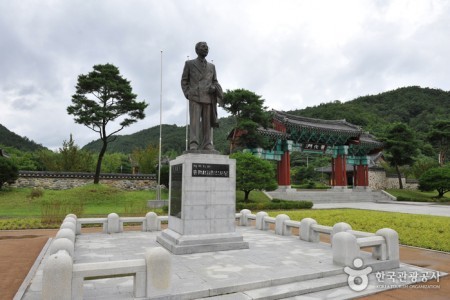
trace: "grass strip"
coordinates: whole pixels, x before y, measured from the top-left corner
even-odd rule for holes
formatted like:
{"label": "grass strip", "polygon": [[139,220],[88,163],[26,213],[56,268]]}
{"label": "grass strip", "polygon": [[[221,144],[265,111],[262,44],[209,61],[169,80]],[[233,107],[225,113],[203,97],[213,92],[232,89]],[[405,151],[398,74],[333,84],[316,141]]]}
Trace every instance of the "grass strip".
{"label": "grass strip", "polygon": [[269,215],[274,217],[279,214],[287,214],[293,220],[300,220],[307,217],[315,219],[320,225],[332,226],[339,222],[344,222],[350,224],[354,230],[369,232],[373,233],[382,228],[391,228],[397,231],[399,235],[399,239],[401,244],[436,250],[450,252],[450,218],[441,216],[420,215],[412,214],[374,211],[369,210],[347,209],[325,209],[323,210],[306,210],[284,211],[269,211]]}

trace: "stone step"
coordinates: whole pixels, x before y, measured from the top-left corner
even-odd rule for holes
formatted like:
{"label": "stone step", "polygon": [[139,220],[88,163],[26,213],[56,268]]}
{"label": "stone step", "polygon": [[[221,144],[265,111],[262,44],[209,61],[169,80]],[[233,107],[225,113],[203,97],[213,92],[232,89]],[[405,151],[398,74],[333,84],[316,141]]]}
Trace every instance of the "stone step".
{"label": "stone step", "polygon": [[[348,276],[343,273],[343,268],[339,267],[336,267],[329,270],[318,272],[308,273],[285,277],[268,279],[261,279],[260,281],[237,284],[232,286],[228,286],[221,288],[217,288],[209,291],[210,296],[203,298],[194,298],[197,299],[216,299],[220,300],[235,299],[251,299],[246,293],[261,291],[273,289],[283,288],[285,286],[302,284],[304,282],[315,282],[314,280],[337,278],[341,277],[343,275]],[[193,299],[193,295],[186,293],[182,295],[187,299]],[[326,283],[328,281],[324,280],[322,284]],[[275,299],[282,299],[280,298],[272,298]]]}
{"label": "stone step", "polygon": [[313,279],[267,287],[224,295],[205,298],[203,299],[226,300],[240,300],[238,299],[247,300],[251,299],[260,300],[282,299],[327,290],[340,287],[347,286],[348,275],[344,274],[329,276],[326,277]]}

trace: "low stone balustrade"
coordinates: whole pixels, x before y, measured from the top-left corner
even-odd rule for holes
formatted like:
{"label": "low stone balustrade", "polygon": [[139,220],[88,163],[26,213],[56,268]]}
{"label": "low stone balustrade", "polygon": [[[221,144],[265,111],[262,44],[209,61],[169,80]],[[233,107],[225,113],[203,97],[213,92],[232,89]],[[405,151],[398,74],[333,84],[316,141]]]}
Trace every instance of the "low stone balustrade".
{"label": "low stone balustrade", "polygon": [[162,222],[168,222],[168,216],[157,216],[157,214],[153,212],[148,212],[145,217],[120,217],[115,213],[111,213],[105,218],[80,218],[76,219],[76,234],[81,234],[82,225],[91,224],[102,224],[103,228],[103,233],[116,233],[123,232],[123,227],[124,223],[142,223],[142,231],[160,231]]}
{"label": "low stone balustrade", "polygon": [[[104,278],[133,275],[134,281],[134,296],[138,298],[148,297],[152,287],[167,288],[170,280],[171,254],[161,247],[156,247],[149,250],[142,259],[88,263],[73,263],[74,247],[77,235],[81,233],[81,225],[97,223],[103,225],[103,232],[113,234],[122,232],[125,223],[142,223],[142,231],[156,231],[161,230],[161,223],[168,220],[167,216],[161,217],[150,211],[145,217],[120,217],[114,213],[109,214],[106,218],[78,218],[74,215],[67,215],[49,249],[50,255],[45,262],[43,277],[43,299],[83,299],[83,282],[93,277],[98,278]],[[292,228],[298,229],[298,238],[301,242],[316,243],[320,242],[320,234],[330,235],[333,263],[339,266],[359,266],[360,258],[369,256],[361,252],[362,248],[372,247],[372,266],[375,270],[382,269],[391,269],[399,267],[399,241],[397,232],[393,229],[385,228],[379,230],[375,233],[371,233],[353,230],[349,224],[341,222],[331,226],[320,225],[313,218],[305,218],[299,221],[291,220],[286,214],[280,214],[275,217],[270,217],[265,211],[254,214],[249,210],[243,210],[234,215],[240,226],[254,226],[259,230],[268,230],[272,228],[276,235],[289,236],[293,234]],[[61,287],[56,290],[54,286]]]}
{"label": "low stone balustrade", "polygon": [[361,248],[372,247],[372,257],[378,260],[387,262],[391,268],[395,268],[399,266],[399,243],[397,231],[388,228],[380,229],[375,233],[371,233],[353,230],[349,224],[343,222],[337,223],[333,226],[328,226],[317,224],[317,221],[311,218],[305,218],[300,221],[290,220],[289,216],[282,214],[275,217],[269,217],[266,212],[259,212],[253,215],[250,210],[245,209],[235,215],[238,221],[240,226],[251,226],[251,221],[255,220],[255,228],[261,230],[269,230],[269,224],[275,224],[275,234],[287,236],[292,234],[291,228],[295,228],[299,229],[299,239],[304,241],[316,243],[320,241],[320,234],[329,234],[333,252],[333,259],[334,263],[344,266],[351,266],[354,260],[360,256]]}
{"label": "low stone balustrade", "polygon": [[141,218],[121,218],[116,214],[111,214],[106,218],[86,219],[78,218],[74,215],[67,215],[49,248],[49,256],[45,262],[43,274],[42,293],[43,299],[54,300],[60,300],[83,299],[83,281],[94,276],[96,279],[113,277],[128,276],[133,275],[134,281],[134,297],[149,297],[150,288],[165,289],[169,287],[171,272],[171,254],[161,247],[147,249],[144,259],[73,264],[74,247],[77,231],[81,232],[81,224],[88,224],[103,223],[103,232],[112,233],[123,231],[123,223],[132,222],[142,222],[144,231],[161,230],[161,221],[167,221],[167,217],[159,217],[152,212]]}
{"label": "low stone balustrade", "polygon": [[146,297],[150,297],[150,290],[152,286],[158,289],[165,289],[169,288],[171,273],[171,256],[164,248],[159,247],[155,248],[147,249],[144,259],[87,263],[74,264],[72,258],[66,250],[60,250],[54,254],[50,255],[45,264],[43,274],[43,287],[42,291],[43,299],[50,300],[79,300],[83,299],[83,283],[87,278],[94,277],[97,279],[132,275],[134,282],[134,297],[139,298]]}
{"label": "low stone balustrade", "polygon": [[388,228],[384,228],[377,231],[374,235],[370,236],[357,238],[355,235],[350,232],[345,231],[336,234],[333,239],[333,261],[337,264],[345,266],[351,265],[355,259],[359,257],[360,249],[366,247],[372,247],[372,257],[378,260],[386,261],[390,261],[393,263],[389,267],[394,268],[399,267],[399,244],[398,235],[395,230]]}
{"label": "low stone balustrade", "polygon": [[142,231],[160,231],[162,222],[168,222],[168,216],[159,216],[153,212],[148,212],[145,217],[120,217],[114,213],[109,214],[107,218],[78,218],[73,213],[66,216],[60,228],[52,242],[49,249],[51,255],[56,253],[61,250],[65,251],[72,257],[73,257],[76,235],[81,234],[82,225],[87,224],[103,224],[103,233],[118,233],[123,231],[123,223],[142,223]]}

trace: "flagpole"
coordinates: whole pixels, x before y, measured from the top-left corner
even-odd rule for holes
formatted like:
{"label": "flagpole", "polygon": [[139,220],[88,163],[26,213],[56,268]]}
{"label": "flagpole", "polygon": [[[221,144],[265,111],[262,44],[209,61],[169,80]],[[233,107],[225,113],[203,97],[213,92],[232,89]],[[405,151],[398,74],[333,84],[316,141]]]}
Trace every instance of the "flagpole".
{"label": "flagpole", "polygon": [[[214,147],[214,129],[211,125],[211,142]],[[214,60],[211,60],[211,63],[214,63]]]}
{"label": "flagpole", "polygon": [[163,96],[162,95],[163,79],[162,74],[163,76],[163,50],[161,50],[160,65],[160,120],[159,141],[159,152],[158,173],[158,177],[157,196],[157,200],[161,200],[161,161],[162,141],[162,100]]}
{"label": "flagpole", "polygon": [[[186,103],[186,127],[185,140],[186,146],[185,144],[186,149],[184,150],[188,151],[188,126],[189,120],[188,122],[189,116],[189,100],[187,100]],[[189,56],[187,56],[187,60],[189,60]]]}

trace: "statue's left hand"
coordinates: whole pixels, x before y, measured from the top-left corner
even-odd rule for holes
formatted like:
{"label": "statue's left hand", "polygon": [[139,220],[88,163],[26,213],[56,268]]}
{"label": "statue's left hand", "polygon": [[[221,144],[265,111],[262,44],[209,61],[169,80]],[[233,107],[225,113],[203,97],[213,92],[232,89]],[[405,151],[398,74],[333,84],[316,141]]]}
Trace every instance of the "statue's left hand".
{"label": "statue's left hand", "polygon": [[216,91],[216,89],[214,85],[211,85],[209,88],[209,92],[210,94],[214,94]]}

